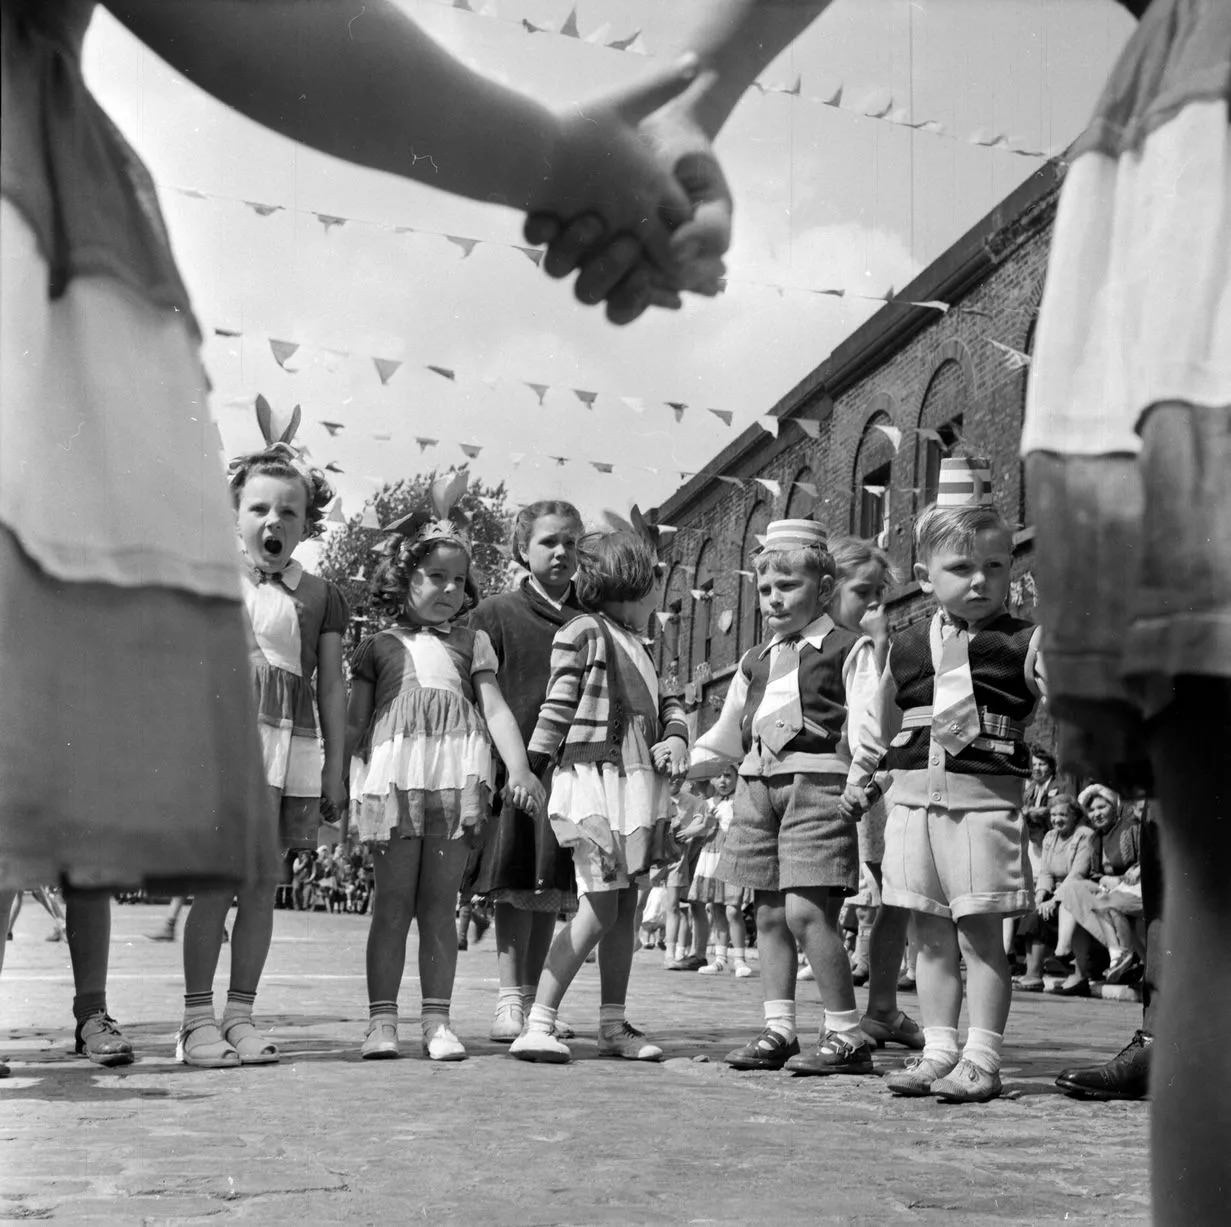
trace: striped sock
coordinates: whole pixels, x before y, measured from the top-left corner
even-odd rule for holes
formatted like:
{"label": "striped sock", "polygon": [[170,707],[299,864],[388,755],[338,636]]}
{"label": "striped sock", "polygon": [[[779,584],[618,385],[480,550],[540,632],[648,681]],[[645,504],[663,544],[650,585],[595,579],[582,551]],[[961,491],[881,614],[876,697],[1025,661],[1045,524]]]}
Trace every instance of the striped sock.
{"label": "striped sock", "polygon": [[252,1016],[256,993],[233,990],[228,990],[226,1002],[223,1013],[223,1021],[240,1017],[250,1020]]}
{"label": "striped sock", "polygon": [[369,1000],[369,1016],[370,1020],[392,1021],[396,1024],[398,1017],[398,1006],[396,1000]]}
{"label": "striped sock", "polygon": [[450,1022],[450,999],[437,999],[423,998],[421,1012],[421,1024],[424,1037],[428,1038],[441,1028],[449,1028]]}
{"label": "striped sock", "polygon": [[626,1019],[626,1005],[622,1003],[601,1003],[599,1010],[599,1030],[601,1035],[610,1036],[617,1034],[622,1030]]}
{"label": "striped sock", "polygon": [[213,991],[207,991],[196,993],[184,993],[184,1024],[202,1019],[213,1021],[214,1017]]}

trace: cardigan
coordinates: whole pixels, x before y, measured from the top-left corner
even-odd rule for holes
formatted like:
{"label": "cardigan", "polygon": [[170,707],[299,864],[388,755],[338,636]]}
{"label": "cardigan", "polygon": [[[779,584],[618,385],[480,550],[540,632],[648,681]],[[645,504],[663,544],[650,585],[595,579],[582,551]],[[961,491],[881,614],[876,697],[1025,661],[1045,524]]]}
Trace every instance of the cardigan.
{"label": "cardigan", "polygon": [[[528,747],[531,769],[538,775],[554,757],[564,767],[577,763],[620,762],[620,749],[625,730],[626,702],[612,690],[618,685],[614,654],[617,650],[600,614],[584,614],[565,624],[553,639],[549,688]],[[659,695],[658,731],[652,742],[673,736],[689,741],[685,710],[678,697]]]}

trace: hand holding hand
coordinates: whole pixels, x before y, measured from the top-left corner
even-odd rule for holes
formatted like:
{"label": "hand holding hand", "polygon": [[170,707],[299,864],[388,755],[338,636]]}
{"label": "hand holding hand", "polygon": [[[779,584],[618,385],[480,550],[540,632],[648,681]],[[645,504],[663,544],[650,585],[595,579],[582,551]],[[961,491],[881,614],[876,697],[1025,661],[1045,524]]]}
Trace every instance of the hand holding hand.
{"label": "hand holding hand", "polygon": [[859,820],[867,808],[867,799],[864,790],[855,784],[847,783],[839,803],[841,815],[848,821],[854,822]]}
{"label": "hand holding hand", "polygon": [[1058,906],[1058,900],[1051,898],[1038,904],[1037,910],[1040,918],[1044,920],[1050,920],[1056,913]]}
{"label": "hand holding hand", "polygon": [[531,815],[536,815],[546,804],[546,794],[541,782],[527,771],[512,773],[505,792],[516,807]]}

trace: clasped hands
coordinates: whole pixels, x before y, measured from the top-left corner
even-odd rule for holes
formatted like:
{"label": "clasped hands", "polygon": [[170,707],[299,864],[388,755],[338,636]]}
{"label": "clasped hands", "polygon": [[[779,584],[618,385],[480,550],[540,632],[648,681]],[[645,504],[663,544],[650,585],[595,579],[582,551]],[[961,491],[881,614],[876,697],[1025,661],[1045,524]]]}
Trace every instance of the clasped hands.
{"label": "clasped hands", "polygon": [[523,233],[529,243],[547,246],[542,269],[556,279],[578,272],[574,293],[585,304],[605,303],[607,318],[615,324],[628,324],[652,305],[677,310],[685,290],[711,296],[720,291],[731,227],[732,197],[708,136],[680,96],[699,74],[694,57],[685,57],[653,77],[592,104],[580,105],[559,117],[555,152],[541,188],[530,203]]}

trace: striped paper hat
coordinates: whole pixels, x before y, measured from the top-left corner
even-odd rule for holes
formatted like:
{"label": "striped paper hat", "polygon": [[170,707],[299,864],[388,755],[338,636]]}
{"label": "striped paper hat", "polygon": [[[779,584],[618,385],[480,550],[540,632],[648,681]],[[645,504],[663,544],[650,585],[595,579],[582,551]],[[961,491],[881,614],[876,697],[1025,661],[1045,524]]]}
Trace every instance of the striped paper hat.
{"label": "striped paper hat", "polygon": [[993,505],[990,464],[986,459],[967,457],[945,457],[941,458],[936,506],[952,508],[986,506]]}
{"label": "striped paper hat", "polygon": [[809,547],[827,549],[827,533],[823,526],[811,519],[789,519],[770,522],[765,531],[759,538],[763,550],[794,549]]}

